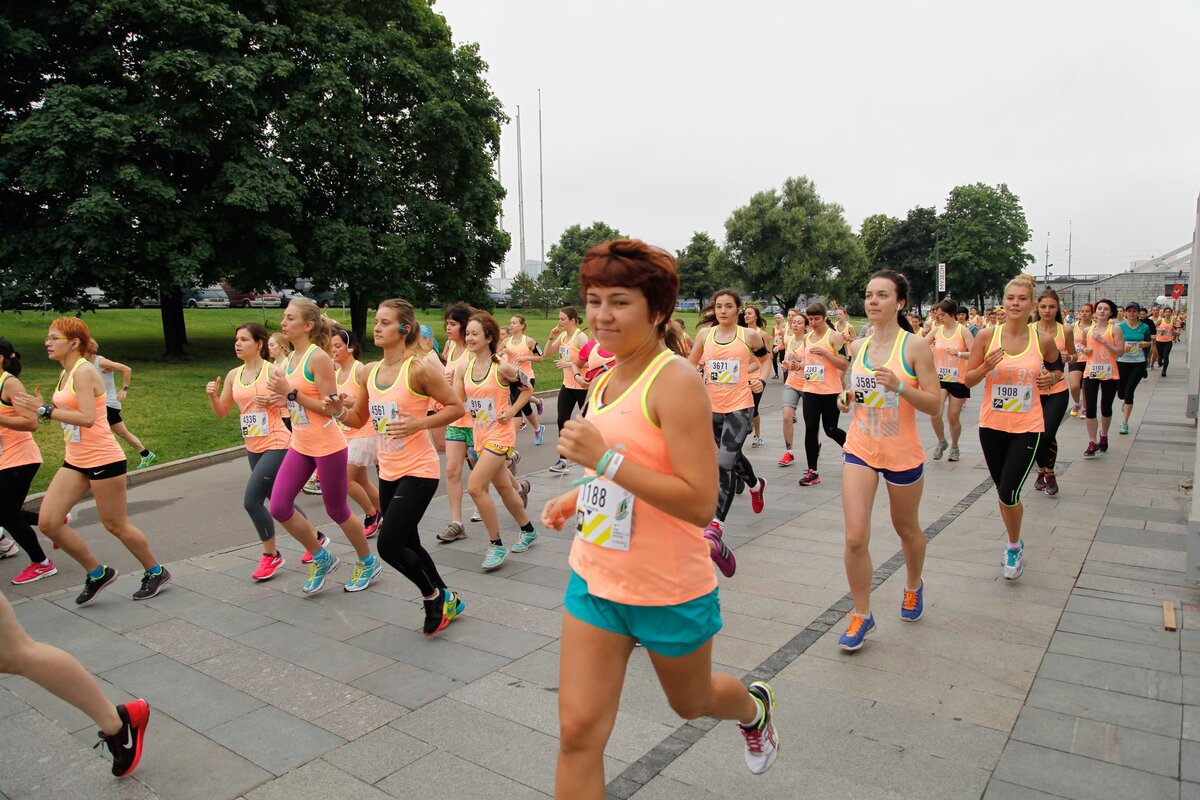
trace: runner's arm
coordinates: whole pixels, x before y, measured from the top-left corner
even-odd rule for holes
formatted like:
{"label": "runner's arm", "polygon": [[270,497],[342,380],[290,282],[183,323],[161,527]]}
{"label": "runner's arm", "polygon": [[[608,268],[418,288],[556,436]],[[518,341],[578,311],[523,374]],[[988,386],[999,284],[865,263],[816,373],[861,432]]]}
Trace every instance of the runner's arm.
{"label": "runner's arm", "polygon": [[38,419],[35,412],[17,405],[12,400],[15,394],[25,394],[25,388],[18,378],[10,375],[4,382],[0,394],[0,399],[11,405],[14,411],[14,416],[0,416],[0,426],[11,430],[32,432],[38,430]]}

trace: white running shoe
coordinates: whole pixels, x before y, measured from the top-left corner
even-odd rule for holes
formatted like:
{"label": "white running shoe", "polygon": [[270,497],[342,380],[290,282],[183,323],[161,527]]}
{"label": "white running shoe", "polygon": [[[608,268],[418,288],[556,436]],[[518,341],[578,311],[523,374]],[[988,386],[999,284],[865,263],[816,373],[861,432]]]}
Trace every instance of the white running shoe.
{"label": "white running shoe", "polygon": [[749,728],[738,725],[745,740],[745,762],[751,773],[757,775],[764,774],[774,763],[779,753],[779,739],[773,723],[776,701],[770,685],[764,681],[754,681],[747,690],[760,703],[763,710],[762,717],[757,724]]}

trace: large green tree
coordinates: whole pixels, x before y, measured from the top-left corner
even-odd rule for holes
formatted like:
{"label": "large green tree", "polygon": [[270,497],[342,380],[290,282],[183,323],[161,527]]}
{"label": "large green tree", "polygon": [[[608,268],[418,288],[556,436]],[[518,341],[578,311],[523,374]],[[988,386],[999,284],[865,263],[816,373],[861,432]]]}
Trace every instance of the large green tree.
{"label": "large green tree", "polygon": [[920,309],[934,296],[936,289],[936,268],[935,251],[937,251],[938,217],[935,208],[918,206],[910,209],[905,218],[897,222],[877,245],[875,260],[877,266],[890,268],[905,274],[909,281],[910,289],[910,302]]}
{"label": "large green tree", "polygon": [[985,298],[999,294],[1007,280],[1025,270],[1036,259],[1024,249],[1030,238],[1030,232],[1020,200],[1004,183],[994,186],[978,183],[958,186],[951,190],[941,219],[942,233],[939,245],[940,259],[947,264],[947,290],[955,297],[972,298],[980,308]]}
{"label": "large green tree", "polygon": [[756,193],[747,205],[734,210],[726,222],[726,251],[733,276],[744,290],[757,295],[774,297],[781,306],[791,306],[799,295],[824,293],[839,274],[856,270],[866,261],[862,245],[845,220],[841,205],[821,200],[812,181],[805,177],[787,179],[780,190],[772,189]]}
{"label": "large green tree", "polygon": [[720,288],[711,263],[715,253],[719,252],[719,246],[707,232],[696,231],[687,246],[676,253],[680,278],[680,298],[695,299],[702,308],[715,291]]}
{"label": "large green tree", "polygon": [[579,269],[583,256],[595,245],[615,239],[624,238],[623,234],[615,228],[601,221],[595,221],[585,228],[577,223],[564,230],[558,242],[552,245],[546,255],[546,271],[552,274],[558,286],[564,288],[566,297],[574,302],[579,300]]}

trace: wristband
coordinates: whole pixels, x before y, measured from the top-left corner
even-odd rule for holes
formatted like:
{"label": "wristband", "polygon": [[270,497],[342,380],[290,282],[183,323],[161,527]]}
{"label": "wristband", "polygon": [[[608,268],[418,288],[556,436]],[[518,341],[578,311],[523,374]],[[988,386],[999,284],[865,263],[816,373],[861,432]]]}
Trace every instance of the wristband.
{"label": "wristband", "polygon": [[901,379],[898,385],[896,392],[898,397],[903,394],[903,390],[905,385]]}
{"label": "wristband", "polygon": [[126,393],[129,389],[129,384],[126,384],[122,386],[122,391],[126,391]]}
{"label": "wristband", "polygon": [[624,460],[624,454],[614,452],[612,457],[603,474],[604,479],[614,480],[617,473]]}

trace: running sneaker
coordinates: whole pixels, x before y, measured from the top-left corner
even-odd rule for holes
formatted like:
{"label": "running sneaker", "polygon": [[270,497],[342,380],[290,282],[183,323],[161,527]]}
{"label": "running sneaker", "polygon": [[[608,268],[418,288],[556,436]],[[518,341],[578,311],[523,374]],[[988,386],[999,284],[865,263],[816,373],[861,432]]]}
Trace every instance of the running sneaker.
{"label": "running sneaker", "polygon": [[1094,458],[1099,451],[1098,445],[1094,442],[1089,442],[1084,454],[1083,453],[1084,458]]}
{"label": "running sneaker", "polygon": [[544,413],[544,404],[543,399],[535,395],[532,400],[533,403],[536,407],[536,411],[539,417]]}
{"label": "running sneaker", "polygon": [[732,577],[736,571],[736,558],[730,549],[724,544],[720,527],[714,521],[704,532],[704,536],[710,547],[710,557],[725,577]]}
{"label": "running sneaker", "polygon": [[[324,548],[328,543],[328,538],[318,530],[318,538],[319,548]],[[307,550],[302,557],[301,562],[306,565],[311,563],[313,559],[313,553]]]}
{"label": "running sneaker", "polygon": [[302,489],[305,494],[314,495],[321,495],[322,493],[320,482],[318,478],[314,474],[305,484]]}
{"label": "running sneaker", "polygon": [[1048,474],[1046,478],[1046,487],[1045,492],[1047,496],[1056,496],[1059,492],[1055,474]]}
{"label": "running sneaker", "polygon": [[1007,580],[1015,580],[1022,576],[1023,568],[1023,540],[1020,540],[1015,548],[1006,544],[1004,564],[1002,570],[1002,577]]}
{"label": "running sneaker", "polygon": [[745,740],[745,762],[751,773],[757,775],[765,773],[773,764],[778,756],[779,744],[777,733],[773,724],[776,702],[772,688],[764,681],[754,681],[748,688],[749,693],[753,696],[760,711],[760,720],[750,726],[738,725]]}
{"label": "running sneaker", "polygon": [[462,523],[454,522],[450,522],[445,531],[436,536],[437,540],[442,543],[447,543],[467,538],[465,528]]}
{"label": "running sneaker", "polygon": [[504,561],[507,557],[509,550],[507,546],[491,543],[488,548],[481,566],[484,570],[493,570],[501,566]]}
{"label": "running sneaker", "polygon": [[0,534],[0,559],[6,559],[20,555],[20,551],[15,541],[10,537],[6,535]]}
{"label": "running sneaker", "polygon": [[923,591],[924,585],[922,580],[921,584],[916,591],[909,591],[906,586],[903,595],[900,613],[901,618],[906,621],[916,621],[920,619],[923,613]]}
{"label": "running sneaker", "polygon": [[149,707],[145,699],[138,699],[129,703],[115,706],[122,723],[121,730],[111,736],[106,736],[102,731],[98,733],[100,741],[92,749],[105,745],[113,757],[112,774],[117,777],[123,777],[132,773],[137,766],[142,755],[145,731],[148,724]]}
{"label": "running sneaker", "polygon": [[818,473],[812,469],[808,469],[805,473],[799,480],[799,485],[804,486],[812,486],[820,483],[821,481]]}
{"label": "running sneaker", "polygon": [[48,560],[45,564],[32,563],[10,581],[14,585],[22,585],[34,582],[43,578],[52,576],[58,573],[52,561]]}
{"label": "running sneaker", "polygon": [[309,566],[309,576],[302,589],[305,594],[315,594],[323,589],[328,575],[336,570],[340,565],[340,559],[322,548],[314,557]]}
{"label": "running sneaker", "polygon": [[140,588],[132,595],[132,599],[136,601],[144,600],[154,597],[161,591],[164,586],[170,582],[172,577],[169,571],[164,567],[160,565],[159,573],[155,574],[148,570],[144,572]]}
{"label": "running sneaker", "polygon": [[1037,491],[1044,491],[1046,487],[1045,473],[1039,472],[1035,481],[1034,488]]}
{"label": "running sneaker", "polygon": [[1129,428],[1128,423],[1122,422],[1119,427],[1119,434],[1123,435],[1127,435],[1129,432]]}
{"label": "running sneaker", "polygon": [[740,495],[745,491],[745,484],[740,476],[735,476],[735,494]]}
{"label": "running sneaker", "polygon": [[512,552],[519,553],[525,552],[539,539],[539,533],[535,530],[533,531],[522,531],[519,539],[511,547]]}
{"label": "running sneaker", "polygon": [[80,606],[88,605],[95,599],[99,592],[116,580],[119,574],[118,570],[112,567],[104,566],[104,572],[99,578],[93,579],[85,576],[85,583],[83,589],[74,602]]}
{"label": "running sneaker", "polygon": [[149,452],[146,456],[142,457],[137,466],[138,469],[144,468],[150,466],[156,459],[156,454],[153,452]]}
{"label": "running sneaker", "polygon": [[759,448],[764,445],[764,441],[761,436],[756,435],[752,437],[751,444],[751,448]]}
{"label": "running sneaker", "polygon": [[523,503],[523,507],[527,508],[531,491],[531,481],[523,479],[518,481],[518,490]]}
{"label": "running sneaker", "polygon": [[789,450],[784,452],[784,455],[779,459],[778,464],[781,467],[791,466],[795,461],[795,455]]}
{"label": "running sneaker", "polygon": [[947,449],[947,443],[944,441],[939,441],[936,445],[931,454],[933,460],[941,460]]}
{"label": "running sneaker", "polygon": [[549,471],[558,474],[565,474],[570,471],[571,465],[565,458],[560,457],[549,469]]}
{"label": "running sneaker", "polygon": [[375,513],[366,515],[363,520],[364,528],[364,534],[365,538],[373,538],[377,533],[382,521],[382,514],[377,510]]}
{"label": "running sneaker", "polygon": [[958,462],[961,456],[959,448],[957,446],[953,446],[949,448],[947,458],[949,462]]}
{"label": "running sneaker", "polygon": [[522,458],[520,452],[514,449],[507,460],[507,466],[510,472],[515,476],[517,473],[517,468]]}
{"label": "running sneaker", "polygon": [[478,510],[473,513],[470,519],[471,522],[482,522],[482,518],[481,514]]}
{"label": "running sneaker", "polygon": [[256,581],[266,581],[273,577],[279,569],[285,564],[285,560],[281,553],[272,554],[262,554],[258,567],[252,573],[252,578]]}
{"label": "running sneaker", "polygon": [[1080,413],[1081,407],[1081,403],[1074,403],[1070,411],[1070,417],[1078,417]]}
{"label": "running sneaker", "polygon": [[754,513],[761,513],[765,505],[765,500],[764,493],[766,484],[765,479],[760,477],[756,486],[749,489]]}
{"label": "running sneaker", "polygon": [[876,626],[873,618],[873,614],[869,614],[865,617],[856,613],[851,613],[848,628],[839,638],[838,644],[841,649],[851,652],[861,649],[867,634],[874,630]]}
{"label": "running sneaker", "polygon": [[366,589],[375,578],[381,573],[383,568],[381,559],[374,556],[369,556],[371,562],[367,563],[360,559],[356,561],[350,581],[344,585],[344,591],[349,592],[358,592]]}
{"label": "running sneaker", "polygon": [[449,623],[452,617],[446,614],[446,609],[451,593],[448,589],[440,589],[437,597],[431,600],[423,599],[423,604],[425,612],[425,619],[423,627],[423,635],[430,636],[444,629]]}
{"label": "running sneaker", "polygon": [[528,427],[528,423],[526,419],[522,418],[522,419],[518,428],[518,433],[522,432]]}
{"label": "running sneaker", "polygon": [[534,442],[535,447],[543,444],[546,427],[544,424],[540,424],[535,431]]}
{"label": "running sneaker", "polygon": [[1107,452],[1109,443],[1107,435],[1101,434],[1099,438],[1098,446],[1099,452],[1103,453]]}

